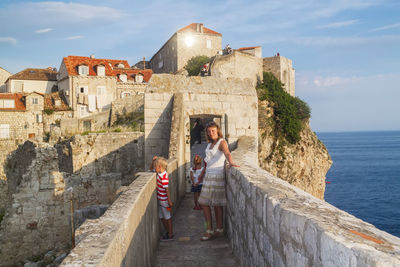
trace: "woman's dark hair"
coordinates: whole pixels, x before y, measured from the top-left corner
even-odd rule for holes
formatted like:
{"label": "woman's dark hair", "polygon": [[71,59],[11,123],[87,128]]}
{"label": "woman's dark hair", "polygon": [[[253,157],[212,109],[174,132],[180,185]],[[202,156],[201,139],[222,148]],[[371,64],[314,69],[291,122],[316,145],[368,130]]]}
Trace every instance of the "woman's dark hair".
{"label": "woman's dark hair", "polygon": [[206,137],[208,142],[211,143],[212,141],[213,140],[209,137],[208,132],[208,128],[213,127],[215,127],[217,130],[218,138],[223,138],[222,132],[220,127],[217,123],[213,122],[211,122],[207,124],[206,129]]}

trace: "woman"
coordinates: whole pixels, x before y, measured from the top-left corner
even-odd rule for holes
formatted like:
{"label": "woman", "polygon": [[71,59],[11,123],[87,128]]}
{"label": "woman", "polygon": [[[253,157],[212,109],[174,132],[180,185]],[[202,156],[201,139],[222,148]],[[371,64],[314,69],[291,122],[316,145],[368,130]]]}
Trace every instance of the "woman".
{"label": "woman", "polygon": [[[206,164],[203,186],[198,202],[202,207],[207,225],[207,230],[201,239],[203,241],[211,239],[213,237],[223,236],[223,206],[226,206],[226,195],[224,171],[225,160],[228,160],[229,166],[240,167],[234,164],[226,141],[222,137],[222,133],[220,127],[215,122],[211,122],[206,126],[207,139],[209,143],[205,151],[206,156],[204,160]],[[217,227],[214,232],[212,227],[211,206],[214,206]]]}

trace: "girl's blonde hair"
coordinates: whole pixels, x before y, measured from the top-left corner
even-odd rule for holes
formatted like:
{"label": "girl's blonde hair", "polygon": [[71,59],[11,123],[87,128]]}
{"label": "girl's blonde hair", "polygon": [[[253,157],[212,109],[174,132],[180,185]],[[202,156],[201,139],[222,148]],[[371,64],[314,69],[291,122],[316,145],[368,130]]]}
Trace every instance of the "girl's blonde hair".
{"label": "girl's blonde hair", "polygon": [[159,157],[155,160],[154,165],[154,167],[159,166],[160,166],[165,170],[167,169],[168,161],[163,157]]}
{"label": "girl's blonde hair", "polygon": [[206,137],[208,142],[211,143],[212,141],[212,140],[208,134],[208,128],[215,127],[217,129],[218,139],[221,138],[223,138],[222,132],[219,125],[216,123],[212,121],[213,122],[208,123],[206,127]]}
{"label": "girl's blonde hair", "polygon": [[195,155],[193,162],[194,162],[194,166],[195,166],[202,163],[202,160],[201,156],[197,155]]}

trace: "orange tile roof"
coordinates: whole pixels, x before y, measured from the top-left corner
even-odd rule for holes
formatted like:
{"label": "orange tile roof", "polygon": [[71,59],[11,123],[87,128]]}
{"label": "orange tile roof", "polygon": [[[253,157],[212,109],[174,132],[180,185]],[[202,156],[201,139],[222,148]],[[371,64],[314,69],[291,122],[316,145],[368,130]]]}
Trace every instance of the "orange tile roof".
{"label": "orange tile roof", "polygon": [[[130,68],[127,60],[103,59],[99,59],[87,57],[77,56],[68,56],[63,59],[69,75],[79,75],[78,70],[78,65],[85,65],[89,67],[89,76],[97,76],[96,66],[101,65],[105,65],[105,72],[106,76],[116,76],[123,73],[127,74],[129,80],[134,80],[134,75],[140,72],[144,75],[144,81],[148,82],[152,74],[152,69],[146,69],[143,70],[139,69],[134,69]],[[117,67],[120,63],[125,66],[122,68]]]}
{"label": "orange tile roof", "polygon": [[80,56],[68,56],[63,59],[69,75],[79,75],[78,70],[78,65],[85,65],[89,67],[89,76],[97,76],[96,70],[96,66],[101,65],[105,65],[105,72],[106,76],[113,76],[112,70],[118,67],[116,66],[120,63],[124,64],[124,68],[130,68],[127,60],[100,59]]}
{"label": "orange tile roof", "polygon": [[236,49],[237,50],[248,50],[258,48],[262,46],[255,46],[253,47],[244,47]]}
{"label": "orange tile roof", "polygon": [[[127,75],[128,80],[130,80],[134,81],[135,79],[135,75],[139,73],[143,74],[143,79],[146,83],[147,82],[149,81],[152,75],[152,70],[150,69],[114,69],[113,71],[113,75],[119,77],[116,75],[120,74],[124,74],[123,73]],[[119,78],[118,81],[120,81]]]}
{"label": "orange tile roof", "polygon": [[[44,109],[52,110],[57,111],[65,111],[70,110],[69,106],[68,106],[64,97],[60,92],[53,92],[55,93],[45,94],[44,99]],[[56,100],[60,100],[61,101],[61,105],[60,106],[56,106],[55,103]]]}
{"label": "orange tile roof", "polygon": [[19,93],[13,93],[15,94],[7,93],[0,93],[0,99],[14,99],[15,101],[15,108],[0,108],[0,111],[25,111],[26,109],[26,107],[24,101],[24,95]]}
{"label": "orange tile roof", "polygon": [[[177,31],[177,32],[181,32],[189,30],[197,32],[197,24],[199,23],[193,23],[184,27]],[[222,34],[212,30],[203,26],[203,33],[208,34],[213,34],[222,36]]]}
{"label": "orange tile roof", "polygon": [[32,68],[28,68],[9,77],[8,76],[8,80],[32,80],[53,81],[57,81],[57,71],[52,69],[53,68],[42,69]]}

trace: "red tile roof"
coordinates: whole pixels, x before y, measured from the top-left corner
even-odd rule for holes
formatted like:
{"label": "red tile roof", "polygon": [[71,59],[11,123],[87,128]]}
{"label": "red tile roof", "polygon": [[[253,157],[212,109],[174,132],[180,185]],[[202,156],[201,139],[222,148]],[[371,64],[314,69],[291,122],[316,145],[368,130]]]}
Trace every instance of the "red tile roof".
{"label": "red tile roof", "polygon": [[258,48],[261,46],[255,46],[253,47],[244,47],[236,49],[237,50],[248,50]]}
{"label": "red tile roof", "polygon": [[53,68],[41,69],[32,68],[28,68],[15,74],[9,77],[8,76],[8,80],[32,80],[51,81],[57,81],[57,71],[52,69]]}
{"label": "red tile roof", "polygon": [[[140,72],[144,75],[144,81],[148,82],[152,74],[152,69],[146,69],[143,70],[139,69],[134,69],[130,68],[127,60],[103,59],[99,59],[87,57],[77,56],[68,56],[63,59],[69,75],[73,76],[75,75],[79,75],[78,70],[78,65],[85,65],[89,67],[89,76],[97,76],[96,66],[101,65],[105,66],[105,76],[116,76],[119,74],[123,73],[127,74],[129,80],[134,80],[134,75]],[[125,66],[122,68],[118,67],[118,64],[122,64]]]}
{"label": "red tile roof", "polygon": [[[152,75],[152,70],[150,69],[114,69],[113,72],[114,76],[117,76],[117,78],[119,74],[123,74],[123,73],[127,75],[128,80],[134,81],[135,79],[135,75],[140,73],[144,75],[143,79],[146,83],[147,82],[149,81]],[[118,81],[120,81],[119,78]]]}
{"label": "red tile roof", "polygon": [[14,94],[8,93],[0,93],[0,100],[3,99],[14,99],[15,101],[15,108],[0,108],[0,111],[25,111],[26,109],[24,101],[24,96],[23,94],[15,93]]}
{"label": "red tile roof", "polygon": [[[55,93],[45,94],[44,97],[44,109],[52,110],[57,111],[65,111],[70,110],[69,106],[68,106],[64,97],[60,92],[53,92]],[[59,100],[61,105],[60,106],[56,106],[55,103],[58,99]]]}
{"label": "red tile roof", "polygon": [[78,65],[85,65],[89,67],[89,76],[97,76],[96,66],[101,65],[105,65],[105,72],[106,76],[113,76],[112,70],[118,66],[121,62],[124,66],[124,68],[130,68],[127,60],[100,59],[80,56],[68,56],[63,59],[69,75],[79,75],[78,70]]}
{"label": "red tile roof", "polygon": [[[192,31],[197,32],[197,24],[199,23],[193,23],[184,27],[177,31],[177,32],[181,32],[189,30]],[[222,36],[222,34],[212,30],[203,26],[203,33],[208,34],[213,34]]]}

